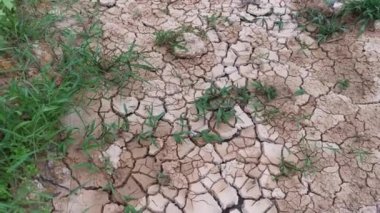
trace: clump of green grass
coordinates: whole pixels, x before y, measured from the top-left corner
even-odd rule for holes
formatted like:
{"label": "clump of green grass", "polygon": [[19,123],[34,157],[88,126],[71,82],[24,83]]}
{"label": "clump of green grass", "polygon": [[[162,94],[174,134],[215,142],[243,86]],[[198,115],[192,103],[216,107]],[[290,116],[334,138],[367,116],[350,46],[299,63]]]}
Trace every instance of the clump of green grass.
{"label": "clump of green grass", "polygon": [[127,213],[141,213],[142,211],[141,210],[137,210],[134,206],[130,205],[128,205],[124,207],[124,211],[122,212]]}
{"label": "clump of green grass", "polygon": [[341,80],[340,79],[337,83],[338,88],[342,90],[347,90],[349,88],[350,84],[349,80],[345,79]]}
{"label": "clump of green grass", "polygon": [[170,184],[170,176],[164,172],[162,171],[158,173],[157,178],[157,182],[161,185],[162,185],[166,186]]}
{"label": "clump of green grass", "polygon": [[185,139],[189,136],[191,132],[188,129],[187,131],[187,127],[185,119],[183,116],[183,114],[182,113],[179,119],[180,124],[181,128],[181,129],[175,132],[174,132],[172,136],[177,144],[179,144],[183,143]]}
{"label": "clump of green grass", "polygon": [[350,153],[354,154],[358,163],[364,163],[370,154],[373,154],[368,150],[363,148],[359,148],[357,149],[352,149],[351,152],[348,153],[352,154]]}
{"label": "clump of green grass", "polygon": [[345,27],[342,23],[339,17],[335,15],[332,15],[328,16],[321,12],[321,11],[314,9],[307,9],[305,12],[305,17],[308,21],[310,23],[314,24],[317,28],[317,35],[316,35],[318,43],[322,43],[326,41],[332,37],[333,35],[338,34],[344,32],[346,28]]}
{"label": "clump of green grass", "polygon": [[184,50],[186,51],[187,49],[184,44],[184,33],[193,33],[201,37],[201,38],[205,38],[207,35],[206,36],[206,31],[198,27],[195,27],[191,25],[184,25],[182,26],[172,30],[161,30],[157,31],[154,33],[155,39],[155,45],[168,48],[172,53],[176,50]]}
{"label": "clump of green grass", "polygon": [[284,22],[281,17],[280,19],[275,21],[274,24],[276,26],[278,26],[278,32],[280,32],[284,27]]}
{"label": "clump of green grass", "polygon": [[305,94],[306,92],[303,88],[299,87],[294,93],[295,96],[300,96]]}
{"label": "clump of green grass", "polygon": [[207,16],[206,19],[208,28],[214,29],[214,31],[219,23],[223,23],[228,22],[228,21],[227,17],[225,17],[220,14],[213,13],[211,16]]}
{"label": "clump of green grass", "polygon": [[182,42],[183,31],[181,30],[161,30],[154,33],[155,37],[155,44],[162,47],[163,46],[168,47],[171,52],[173,52],[175,48],[184,49],[185,47],[181,44]]}
{"label": "clump of green grass", "polygon": [[[199,116],[204,117],[207,112],[213,112],[215,116],[217,126],[221,123],[228,123],[231,119],[235,117],[235,111],[234,107],[237,105],[243,108],[250,102],[253,106],[255,113],[266,108],[261,101],[249,90],[245,87],[239,88],[233,86],[218,88],[213,85],[206,90],[204,94],[195,101],[195,105]],[[265,97],[269,102],[277,97],[277,90],[273,86],[269,86],[265,85],[259,81],[256,81],[252,83],[256,93]],[[275,108],[273,109],[267,109],[263,114],[267,119],[271,119],[280,113],[279,109]]]}
{"label": "clump of green grass", "polygon": [[271,121],[275,118],[280,116],[281,114],[281,112],[279,108],[275,107],[269,107],[265,108],[262,114],[263,119],[266,121]]}
{"label": "clump of green grass", "polygon": [[139,138],[142,140],[148,140],[150,143],[155,145],[158,146],[156,139],[154,135],[155,130],[157,129],[158,123],[165,114],[164,112],[159,114],[160,115],[154,115],[153,112],[153,107],[150,107],[148,110],[148,115],[144,123],[148,128],[149,129],[139,134]]}
{"label": "clump of green grass", "polygon": [[278,96],[276,88],[272,86],[268,86],[259,81],[254,81],[252,84],[252,85],[258,93],[265,96],[267,100],[271,101],[272,100],[273,100]]}
{"label": "clump of green grass", "polygon": [[373,24],[376,20],[380,20],[380,0],[349,0],[344,2],[344,6],[340,12],[336,14],[331,14],[327,15],[322,12],[318,10],[309,8],[304,12],[304,16],[308,21],[316,26],[318,30],[316,36],[319,43],[325,42],[329,39],[334,35],[346,31],[346,27],[344,24],[345,20],[344,19],[345,17],[356,18],[356,22],[359,26],[359,34],[362,34],[370,24]]}
{"label": "clump of green grass", "polygon": [[218,88],[213,85],[206,90],[204,94],[195,101],[195,105],[199,116],[205,116],[206,112],[210,111],[215,113],[217,126],[221,123],[226,123],[235,116],[235,112],[234,107],[237,104],[242,106],[247,104],[251,97],[251,95],[247,88],[228,87]]}
{"label": "clump of green grass", "polygon": [[356,17],[356,20],[360,27],[359,28],[359,33],[363,33],[368,26],[368,25],[372,23],[376,20],[380,20],[380,0],[347,0],[349,1],[345,1],[341,14],[344,16],[349,16]]}
{"label": "clump of green grass", "polygon": [[[134,45],[126,52],[118,56],[108,59],[103,56],[99,48],[93,48],[89,45],[102,34],[95,25],[87,31],[80,34],[67,30],[61,33],[65,39],[58,46],[63,53],[60,59],[56,61],[54,67],[44,67],[34,78],[29,78],[24,75],[17,79],[12,80],[5,90],[0,92],[0,152],[3,156],[0,162],[0,212],[23,212],[26,207],[32,212],[40,212],[45,206],[43,201],[51,198],[45,195],[37,196],[33,184],[33,179],[38,172],[37,165],[40,161],[46,160],[45,156],[57,158],[63,157],[71,141],[70,134],[73,130],[69,127],[64,127],[59,120],[74,106],[82,100],[80,95],[82,90],[93,90],[115,86],[125,83],[127,79],[134,76],[134,69],[146,69],[151,70],[151,66],[145,63],[141,55],[134,50]],[[38,40],[48,40],[52,39],[48,30],[52,20],[33,23],[37,18],[43,20],[45,16],[41,14],[37,16],[26,16],[30,13],[20,14],[22,10],[17,7],[5,18],[0,16],[0,38],[4,46],[0,47],[2,53],[11,55],[27,70],[31,61],[36,60],[32,54],[21,54],[26,46]],[[112,136],[112,127],[105,127],[104,140]],[[83,148],[88,150],[99,144],[84,143]],[[51,73],[55,73],[60,78],[52,77]],[[33,199],[28,195],[33,192]],[[82,41],[78,45],[78,40]]]}
{"label": "clump of green grass", "polygon": [[206,143],[222,142],[222,139],[220,135],[213,133],[209,130],[202,130],[196,137],[201,139]]}

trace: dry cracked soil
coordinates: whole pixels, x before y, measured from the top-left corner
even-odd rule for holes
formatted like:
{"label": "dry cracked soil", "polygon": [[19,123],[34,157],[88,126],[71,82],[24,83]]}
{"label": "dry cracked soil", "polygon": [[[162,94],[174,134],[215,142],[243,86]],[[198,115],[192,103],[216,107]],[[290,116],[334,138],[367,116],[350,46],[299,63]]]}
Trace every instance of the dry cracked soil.
{"label": "dry cracked soil", "polygon": [[[53,202],[54,212],[69,212],[114,213],[123,212],[126,205],[131,205],[145,213],[154,212],[181,213],[213,213],[340,212],[380,212],[380,31],[369,31],[358,37],[355,32],[348,32],[334,40],[319,45],[312,36],[313,26],[307,26],[305,31],[300,30],[294,16],[300,5],[290,0],[261,0],[255,1],[225,0],[101,0],[97,3],[83,0],[74,9],[92,14],[98,6],[98,16],[104,32],[101,43],[106,52],[118,54],[135,42],[138,51],[144,54],[146,60],[156,68],[155,73],[142,70],[137,72],[144,81],[132,80],[123,88],[93,95],[91,104],[77,111],[64,118],[65,124],[82,129],[75,135],[76,141],[69,149],[67,157],[62,161],[48,163],[46,171],[41,176],[55,194]],[[259,113],[252,104],[234,106],[236,116],[227,123],[215,124],[215,113],[207,113],[205,117],[198,117],[194,103],[211,85],[224,86],[248,87],[256,80],[275,87],[279,96],[267,103]],[[127,118],[129,125],[129,131],[119,131],[117,138],[101,150],[94,149],[88,152],[83,152],[83,123],[111,124]],[[202,33],[189,32],[184,35],[186,49],[172,52],[168,48],[155,46],[153,34],[159,30],[173,30],[185,25],[190,26]],[[222,137],[222,143],[206,143],[197,137],[186,137],[182,143],[176,143],[172,134],[184,128],[194,135],[208,129]],[[138,135],[151,129],[144,121],[149,118],[149,113],[155,116],[163,115],[154,131],[155,145]],[[349,88],[343,88],[338,82],[344,79],[349,80]],[[214,21],[206,19],[213,14],[217,15]],[[94,168],[83,168],[91,162]]]}

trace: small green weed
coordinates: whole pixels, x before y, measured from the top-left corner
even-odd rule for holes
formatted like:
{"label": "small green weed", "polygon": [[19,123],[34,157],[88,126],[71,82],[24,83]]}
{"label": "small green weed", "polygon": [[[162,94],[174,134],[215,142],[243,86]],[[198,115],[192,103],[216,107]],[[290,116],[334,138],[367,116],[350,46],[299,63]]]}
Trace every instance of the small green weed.
{"label": "small green weed", "polygon": [[278,178],[282,176],[287,177],[291,176],[299,172],[302,172],[302,168],[296,167],[298,166],[290,162],[285,161],[284,158],[281,158],[281,161],[279,165],[280,173],[280,175],[274,177],[277,178]]}
{"label": "small green weed", "polygon": [[227,123],[230,119],[234,117],[236,112],[235,113],[234,106],[237,104],[242,106],[247,104],[251,98],[251,95],[247,88],[228,87],[218,88],[213,85],[205,91],[204,95],[195,100],[195,105],[199,116],[204,117],[207,111],[215,112],[216,120],[218,126],[221,123]]}
{"label": "small green weed", "polygon": [[177,144],[183,143],[184,140],[188,137],[191,132],[187,130],[187,127],[185,119],[183,116],[183,114],[181,114],[180,119],[179,118],[181,129],[178,131],[174,132],[172,136]]}
{"label": "small green weed", "polygon": [[278,108],[274,107],[267,107],[269,108],[265,108],[262,114],[262,118],[263,117],[265,121],[271,121],[275,118],[281,115],[282,114],[280,110]]}
{"label": "small green weed", "polygon": [[278,32],[280,32],[284,27],[284,23],[281,17],[280,19],[275,21],[274,24],[276,26],[278,26]]}
{"label": "small green weed", "polygon": [[219,108],[216,113],[216,122],[218,126],[221,123],[228,123],[229,120],[234,117],[236,112],[235,111],[233,108],[233,106],[228,105],[224,105]]}
{"label": "small green weed", "polygon": [[173,52],[175,48],[184,49],[186,48],[181,44],[182,35],[183,33],[182,31],[168,30],[161,30],[154,33],[155,37],[155,44],[158,46],[164,46],[169,48],[169,50]]}
{"label": "small green weed", "polygon": [[151,142],[149,143],[156,145],[157,147],[156,139],[154,135],[154,133],[158,125],[158,123],[165,114],[164,112],[159,114],[160,115],[154,115],[153,112],[153,107],[150,107],[148,110],[148,115],[144,123],[148,128],[148,130],[144,131],[145,132],[139,134],[139,139],[143,140],[147,140]]}
{"label": "small green weed", "polygon": [[315,9],[307,9],[305,12],[305,17],[308,21],[316,26],[318,30],[317,35],[316,35],[318,43],[322,43],[326,41],[330,38],[335,34],[341,33],[345,31],[345,27],[342,23],[340,19],[340,18],[335,15],[329,16],[327,16],[320,11]]}
{"label": "small green weed", "polygon": [[349,1],[345,1],[344,6],[341,12],[343,16],[349,16],[356,17],[356,20],[360,27],[359,28],[359,34],[363,33],[368,26],[368,25],[372,23],[376,20],[380,20],[380,0],[347,0]]}
{"label": "small green weed", "polygon": [[163,112],[158,115],[154,115],[153,112],[153,107],[152,107],[148,109],[148,116],[144,123],[146,125],[152,129],[155,129],[157,126],[160,119],[161,121],[161,118],[166,114]]}
{"label": "small green weed", "polygon": [[272,86],[268,86],[259,81],[254,81],[252,84],[252,85],[258,93],[265,96],[267,100],[271,101],[272,100],[273,100],[278,96],[276,88]]}
{"label": "small green weed", "polygon": [[170,184],[170,176],[161,171],[162,172],[159,172],[157,176],[157,180],[160,185],[162,185],[166,186]]}
{"label": "small green weed", "polygon": [[359,149],[352,149],[350,153],[354,154],[358,163],[363,163],[367,159],[370,154],[372,154],[371,152],[367,150],[362,148],[357,148]]}
{"label": "small green weed", "polygon": [[302,124],[305,120],[309,120],[311,117],[311,115],[302,114],[300,115],[295,115],[290,118],[296,123],[296,126],[299,130],[302,126]]}
{"label": "small green weed", "polygon": [[339,80],[337,83],[338,88],[342,90],[347,90],[349,88],[350,84],[349,80],[345,79],[343,80]]}
{"label": "small green weed", "polygon": [[228,22],[228,21],[227,17],[220,16],[222,15],[220,14],[214,14],[216,13],[212,14],[211,16],[207,16],[206,19],[208,28],[214,29],[215,30],[218,24],[224,22]]}
{"label": "small green weed", "polygon": [[300,96],[305,94],[307,92],[302,88],[301,87],[297,89],[294,93],[295,96]]}
{"label": "small green weed", "polygon": [[201,139],[206,143],[222,142],[222,137],[221,139],[220,135],[213,133],[209,130],[202,130],[199,134],[199,135],[195,136]]}
{"label": "small green weed", "polygon": [[137,210],[134,206],[130,205],[126,205],[128,206],[124,207],[124,213],[142,213],[142,211],[141,210]]}
{"label": "small green weed", "polygon": [[253,97],[249,104],[250,104],[250,107],[251,105],[253,109],[255,114],[257,115],[257,112],[261,111],[265,109],[265,107],[261,100],[258,99],[260,98],[254,97]]}

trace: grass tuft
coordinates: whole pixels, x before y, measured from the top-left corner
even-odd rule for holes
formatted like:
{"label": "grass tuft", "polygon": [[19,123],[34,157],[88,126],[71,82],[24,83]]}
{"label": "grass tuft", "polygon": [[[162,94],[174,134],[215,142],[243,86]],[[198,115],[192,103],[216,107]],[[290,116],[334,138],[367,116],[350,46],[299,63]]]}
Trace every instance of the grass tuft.
{"label": "grass tuft", "polygon": [[[8,87],[1,91],[0,104],[0,152],[3,157],[0,160],[0,212],[24,212],[26,208],[31,212],[40,212],[46,209],[44,203],[50,206],[47,201],[49,197],[42,193],[36,193],[34,179],[38,172],[37,164],[49,157],[59,158],[64,156],[71,141],[70,134],[74,129],[62,125],[59,119],[82,100],[80,95],[82,91],[95,90],[125,84],[129,78],[134,77],[134,71],[139,69],[152,70],[151,66],[144,62],[142,55],[135,51],[133,43],[128,51],[117,56],[108,58],[103,55],[100,48],[91,46],[102,35],[99,26],[95,24],[86,31],[79,34],[68,29],[59,33],[64,39],[55,47],[63,50],[59,60],[54,61],[54,66],[48,66],[38,69],[36,76],[30,77],[21,73],[25,69],[15,69],[16,76],[20,76],[9,83]],[[9,55],[18,62],[18,66],[23,67],[27,70],[32,66],[30,62],[36,60],[32,54],[21,54],[25,49],[37,41],[45,41],[54,40],[49,27],[56,19],[47,14],[34,14],[21,10],[25,5],[17,5],[14,10],[7,11],[8,16],[0,18],[0,37],[1,43],[0,50],[3,55]],[[112,136],[112,127],[104,127],[106,134]],[[84,143],[82,148],[89,150],[93,145]],[[105,138],[111,138],[105,134]]]}
{"label": "grass tuft", "polygon": [[162,47],[163,46],[168,47],[171,52],[173,52],[175,48],[184,49],[185,47],[181,44],[181,40],[183,32],[182,31],[166,30],[161,30],[154,33],[155,37],[155,44]]}
{"label": "grass tuft", "polygon": [[344,3],[344,6],[341,12],[343,16],[349,16],[356,17],[356,20],[359,25],[359,33],[363,33],[368,26],[368,25],[372,23],[376,20],[380,20],[380,0],[349,0]]}
{"label": "grass tuft", "polygon": [[265,96],[269,101],[273,100],[278,96],[276,88],[272,86],[268,86],[259,81],[254,81],[252,84],[252,85],[258,93],[259,93]]}
{"label": "grass tuft", "polygon": [[307,9],[305,12],[305,17],[308,21],[316,26],[318,30],[316,36],[318,43],[322,43],[325,42],[333,36],[333,35],[341,33],[345,31],[346,29],[344,25],[342,23],[339,17],[335,15],[328,16],[321,12],[321,11],[314,9]]}

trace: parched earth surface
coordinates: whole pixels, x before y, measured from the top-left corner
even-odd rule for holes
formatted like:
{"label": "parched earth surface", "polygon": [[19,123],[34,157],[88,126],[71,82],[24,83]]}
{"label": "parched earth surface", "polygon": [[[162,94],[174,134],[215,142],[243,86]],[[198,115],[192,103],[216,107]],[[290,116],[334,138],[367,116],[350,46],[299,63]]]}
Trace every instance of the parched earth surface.
{"label": "parched earth surface", "polygon": [[[143,81],[133,80],[124,88],[91,96],[92,102],[77,113],[70,114],[65,120],[68,125],[81,127],[82,123],[111,124],[128,119],[129,131],[120,131],[117,139],[102,150],[94,149],[86,152],[83,148],[83,129],[76,134],[76,141],[69,149],[67,157],[61,162],[49,162],[45,173],[41,175],[45,181],[55,187],[54,212],[99,212],[110,213],[123,212],[124,206],[129,204],[145,212],[192,213],[203,212],[212,213],[231,212],[235,213],[288,212],[379,212],[380,188],[380,33],[368,31],[359,37],[352,31],[319,46],[312,36],[313,26],[306,26],[306,31],[299,30],[297,21],[293,18],[300,6],[289,0],[264,0],[258,1],[220,0],[100,0],[99,16],[104,32],[102,44],[106,51],[118,54],[135,42],[138,51],[143,53],[147,61],[156,68],[155,72],[137,71]],[[278,98],[265,103],[265,109],[256,113],[253,104],[235,105],[236,117],[226,124],[215,125],[215,113],[209,113],[203,118],[198,117],[194,102],[213,84],[220,87],[233,85],[237,87],[250,86],[254,79],[277,88]],[[184,25],[191,26],[199,32],[185,34],[187,51],[170,51],[165,47],[157,47],[154,43],[154,33],[159,30],[176,29]],[[223,143],[207,143],[196,137],[187,137],[183,143],[177,144],[171,134],[180,130],[184,127],[196,136],[202,130],[209,129],[223,138]],[[151,130],[145,121],[149,116],[149,112],[156,116],[165,113],[154,130],[157,146],[139,137],[140,133]],[[99,4],[83,1],[77,8],[92,13]],[[337,82],[345,78],[351,83],[347,89],[340,88]],[[212,14],[221,15],[219,19],[211,23],[206,21]],[[305,94],[293,95],[300,88],[304,88]]]}

